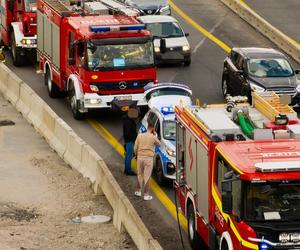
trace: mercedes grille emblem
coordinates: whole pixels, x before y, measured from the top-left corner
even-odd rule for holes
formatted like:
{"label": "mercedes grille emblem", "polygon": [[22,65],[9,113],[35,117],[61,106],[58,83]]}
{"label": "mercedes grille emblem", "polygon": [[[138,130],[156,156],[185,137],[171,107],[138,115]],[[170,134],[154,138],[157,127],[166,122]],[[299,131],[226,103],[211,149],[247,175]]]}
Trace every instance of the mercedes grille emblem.
{"label": "mercedes grille emblem", "polygon": [[127,85],[126,82],[122,81],[120,82],[119,83],[119,89],[123,90],[126,89]]}

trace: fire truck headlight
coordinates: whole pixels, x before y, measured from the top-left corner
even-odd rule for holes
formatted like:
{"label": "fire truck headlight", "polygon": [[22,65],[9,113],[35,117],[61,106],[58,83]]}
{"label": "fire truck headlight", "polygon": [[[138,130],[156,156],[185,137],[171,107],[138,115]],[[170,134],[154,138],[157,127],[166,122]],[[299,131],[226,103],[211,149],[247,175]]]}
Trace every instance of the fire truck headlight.
{"label": "fire truck headlight", "polygon": [[99,91],[98,87],[95,85],[90,85],[90,89],[93,91]]}
{"label": "fire truck headlight", "polygon": [[156,47],[155,45],[154,49],[155,53],[159,53],[160,51],[160,47]]}
{"label": "fire truck headlight", "polygon": [[166,149],[167,154],[170,156],[175,157],[176,156],[176,152],[174,150]]}
{"label": "fire truck headlight", "polygon": [[85,103],[90,104],[100,104],[101,102],[101,100],[100,99],[96,99],[92,98],[93,99],[85,99]]}
{"label": "fire truck headlight", "polygon": [[285,243],[289,241],[290,239],[290,237],[288,233],[281,233],[279,236],[279,240],[281,243]]}

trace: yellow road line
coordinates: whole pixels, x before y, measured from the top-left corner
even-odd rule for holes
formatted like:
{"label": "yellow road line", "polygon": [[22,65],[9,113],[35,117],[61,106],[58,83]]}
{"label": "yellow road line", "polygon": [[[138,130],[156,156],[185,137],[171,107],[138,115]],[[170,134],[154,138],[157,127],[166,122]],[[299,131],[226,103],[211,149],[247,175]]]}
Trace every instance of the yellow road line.
{"label": "yellow road line", "polygon": [[228,53],[231,49],[229,46],[209,32],[195,21],[184,12],[171,0],[169,0],[169,3],[173,10],[179,15],[188,23],[205,36],[212,41],[218,45]]}
{"label": "yellow road line", "polygon": [[[117,139],[112,136],[108,130],[103,127],[100,123],[94,120],[88,120],[88,123],[106,140],[118,153],[120,155],[124,158],[124,149],[123,145],[119,143]],[[176,208],[174,204],[159,186],[152,177],[150,180],[150,186],[154,194],[165,207],[175,220],[177,220]],[[183,214],[179,213],[179,221],[182,228],[186,231],[187,231],[187,221]],[[133,169],[137,170],[136,169],[136,162],[134,159],[133,164]]]}

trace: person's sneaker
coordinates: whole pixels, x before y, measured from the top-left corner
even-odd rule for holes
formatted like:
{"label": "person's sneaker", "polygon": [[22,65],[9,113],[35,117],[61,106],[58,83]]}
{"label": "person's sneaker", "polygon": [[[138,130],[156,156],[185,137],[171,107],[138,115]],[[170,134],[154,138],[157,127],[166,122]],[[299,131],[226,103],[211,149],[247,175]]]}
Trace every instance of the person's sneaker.
{"label": "person's sneaker", "polygon": [[124,171],[125,174],[129,176],[136,176],[136,173],[132,171]]}
{"label": "person's sneaker", "polygon": [[150,195],[144,195],[144,200],[147,201],[152,200],[154,198]]}
{"label": "person's sneaker", "polygon": [[141,191],[135,191],[134,195],[135,193],[135,196],[141,197]]}

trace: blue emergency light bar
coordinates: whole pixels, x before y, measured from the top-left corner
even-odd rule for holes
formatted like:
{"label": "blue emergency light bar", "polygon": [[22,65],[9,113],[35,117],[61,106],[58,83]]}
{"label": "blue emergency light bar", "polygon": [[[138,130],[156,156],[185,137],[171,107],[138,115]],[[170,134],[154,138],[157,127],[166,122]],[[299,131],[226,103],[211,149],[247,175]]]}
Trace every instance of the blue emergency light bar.
{"label": "blue emergency light bar", "polygon": [[144,24],[137,24],[135,25],[129,25],[111,26],[90,26],[90,31],[94,33],[108,32],[113,31],[138,31],[146,29]]}
{"label": "blue emergency light bar", "polygon": [[171,114],[175,112],[174,108],[170,106],[166,107],[161,107],[161,113],[164,115]]}

